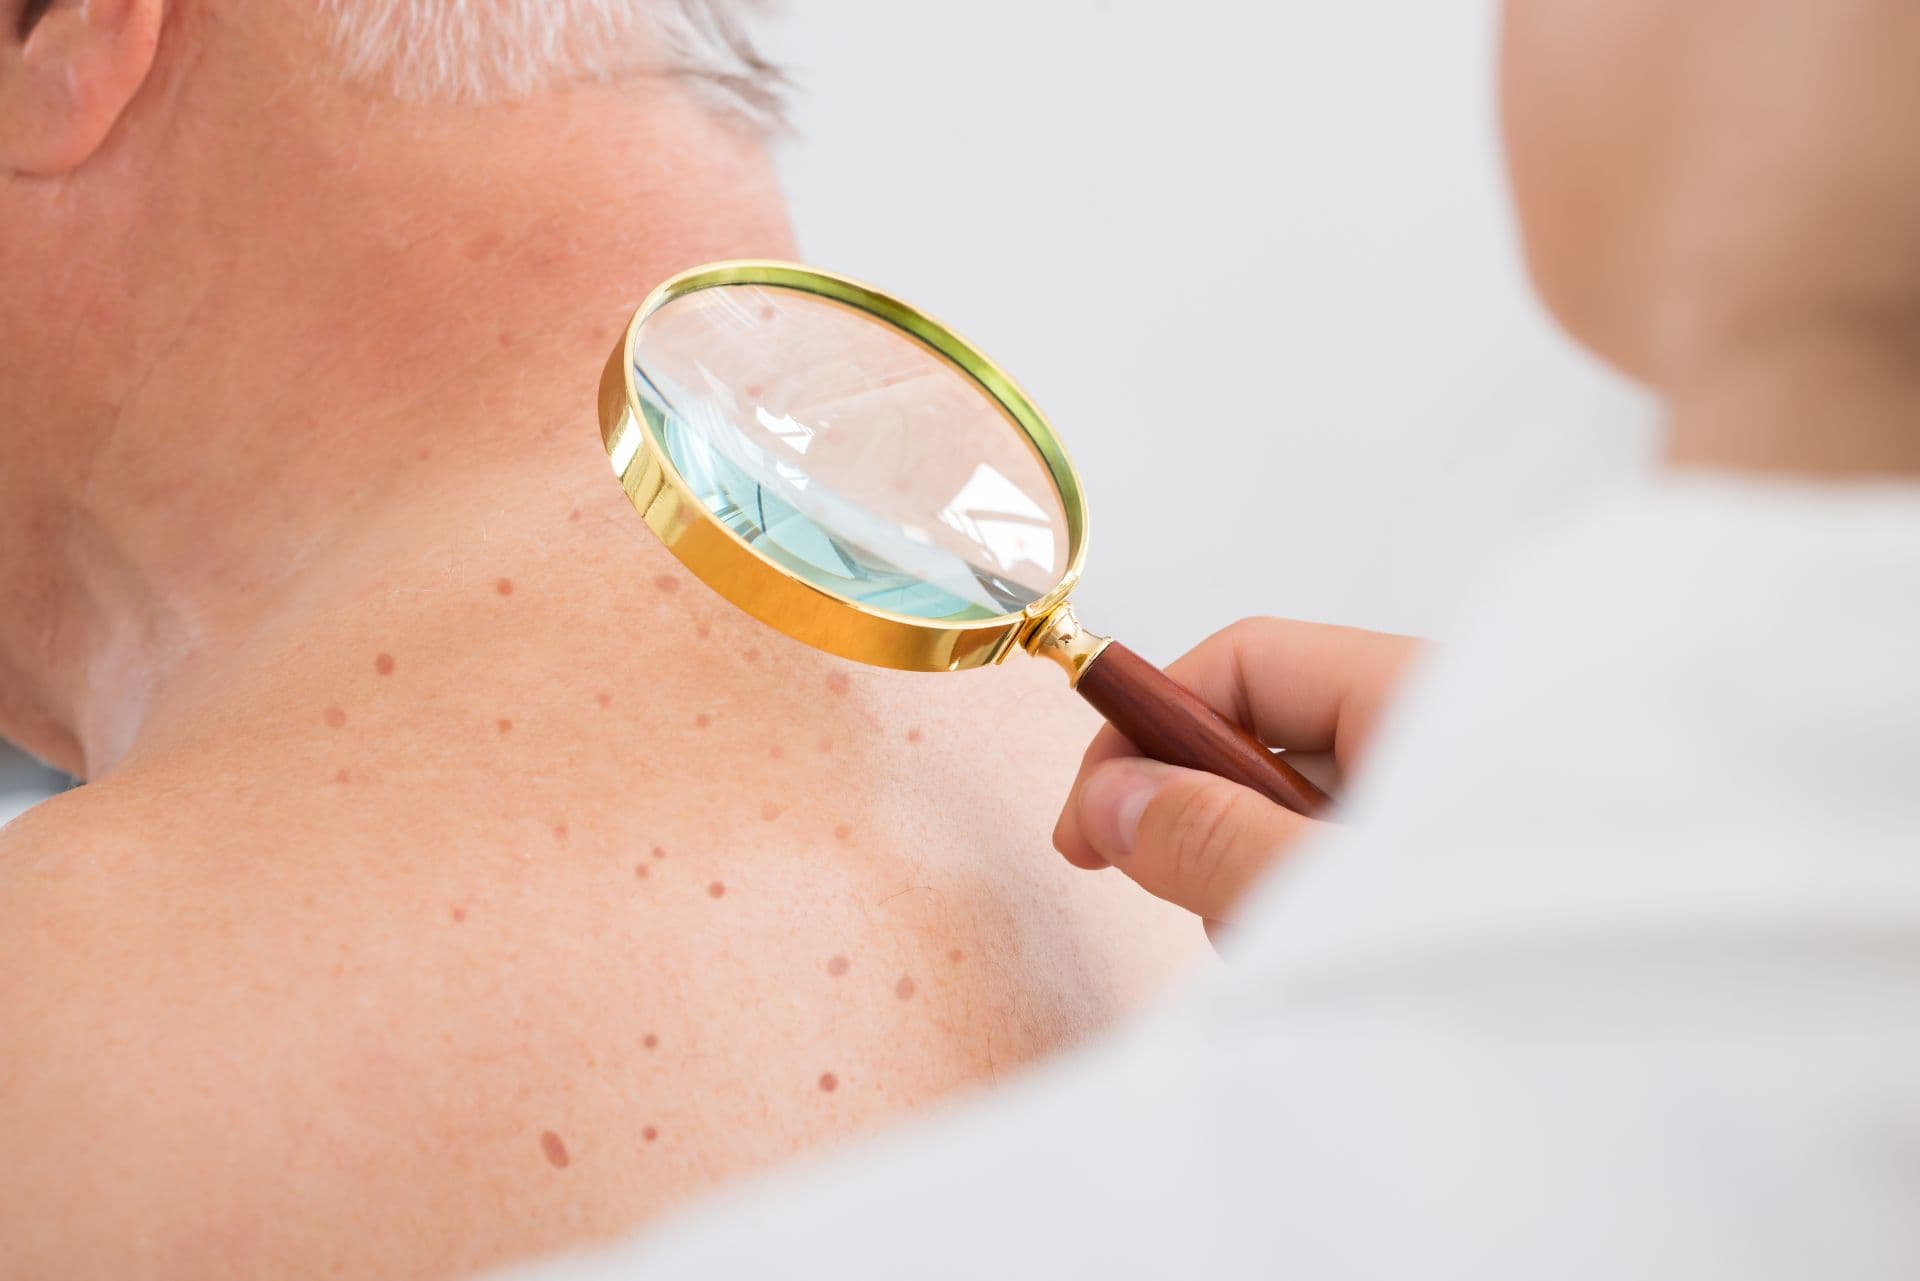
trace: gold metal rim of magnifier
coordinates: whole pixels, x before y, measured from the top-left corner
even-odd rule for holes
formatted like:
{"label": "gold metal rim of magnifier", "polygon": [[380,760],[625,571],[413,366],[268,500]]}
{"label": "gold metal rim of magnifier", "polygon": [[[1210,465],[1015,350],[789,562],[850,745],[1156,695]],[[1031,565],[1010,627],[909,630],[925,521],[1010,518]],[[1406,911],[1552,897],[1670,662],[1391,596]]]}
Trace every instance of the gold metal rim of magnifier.
{"label": "gold metal rim of magnifier", "polygon": [[[640,305],[604,369],[599,392],[600,431],[614,472],[639,515],[687,570],[739,608],[796,640],[845,658],[889,668],[918,671],[962,670],[999,662],[1017,646],[1060,663],[1074,682],[1107,642],[1080,627],[1066,600],[1082,575],[1088,520],[1084,497],[1071,463],[1049,424],[1008,375],[975,347],[918,309],[850,278],[796,264],[769,260],[736,260],[706,264],[677,274],[658,285]],[[1048,472],[1062,501],[1068,531],[1068,567],[1058,584],[1019,613],[965,621],[929,619],[877,609],[835,596],[774,562],[711,515],[672,462],[655,419],[643,410],[633,381],[633,349],[642,322],[664,305],[688,294],[715,286],[751,284],[797,290],[850,305],[895,327],[969,376],[1024,434]]]}

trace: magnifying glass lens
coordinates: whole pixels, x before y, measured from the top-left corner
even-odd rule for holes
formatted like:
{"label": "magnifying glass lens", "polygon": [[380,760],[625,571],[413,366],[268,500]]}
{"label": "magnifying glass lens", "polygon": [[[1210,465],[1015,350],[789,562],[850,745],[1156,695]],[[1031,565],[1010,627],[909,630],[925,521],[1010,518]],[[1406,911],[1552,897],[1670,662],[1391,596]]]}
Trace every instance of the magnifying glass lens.
{"label": "magnifying glass lens", "polygon": [[965,372],[884,319],[799,289],[752,284],[711,286],[674,298],[643,319],[633,339],[634,386],[643,412],[685,482],[716,519],[761,553],[801,578],[847,601],[924,619],[959,621],[1015,614],[1063,580],[1070,552],[1066,511],[1048,471],[1016,423]]}

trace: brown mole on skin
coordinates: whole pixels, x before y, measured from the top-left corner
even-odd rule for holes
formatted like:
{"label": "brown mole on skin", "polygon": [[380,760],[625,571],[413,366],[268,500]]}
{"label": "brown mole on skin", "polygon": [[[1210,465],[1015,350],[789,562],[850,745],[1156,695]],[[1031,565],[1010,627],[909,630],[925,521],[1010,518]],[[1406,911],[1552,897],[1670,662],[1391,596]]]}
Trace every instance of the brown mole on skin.
{"label": "brown mole on skin", "polygon": [[510,579],[502,577],[496,582],[496,592],[503,597],[512,595],[514,590],[514,585]]}
{"label": "brown mole on skin", "polygon": [[910,977],[902,976],[895,985],[894,991],[897,998],[904,1001],[912,998],[916,990],[916,985]]}
{"label": "brown mole on skin", "polygon": [[451,908],[450,913],[451,918],[454,923],[464,923],[467,918],[467,910],[462,906],[455,905]]}
{"label": "brown mole on skin", "polygon": [[334,782],[338,784],[345,784],[349,782],[349,772],[345,769],[339,769],[334,776]]}
{"label": "brown mole on skin", "polygon": [[836,839],[843,842],[849,839],[851,834],[852,829],[849,825],[843,824],[835,827],[833,834]]}
{"label": "brown mole on skin", "polygon": [[658,1136],[658,1131],[656,1127],[650,1125],[643,1128],[642,1135],[644,1141],[650,1143],[654,1142]]}
{"label": "brown mole on skin", "polygon": [[954,948],[947,951],[947,959],[951,962],[956,964],[962,962],[965,958],[965,953],[960,949]]}
{"label": "brown mole on skin", "polygon": [[656,575],[652,582],[659,591],[666,593],[672,593],[678,590],[680,584],[677,578],[669,574]]}
{"label": "brown mole on skin", "polygon": [[395,658],[390,654],[382,652],[376,655],[374,663],[375,669],[378,674],[384,676],[391,675],[395,668]]}
{"label": "brown mole on skin", "polygon": [[602,691],[596,694],[596,701],[599,707],[604,709],[610,706],[612,699],[611,693],[606,691]]}
{"label": "brown mole on skin", "polygon": [[665,859],[667,853],[663,847],[657,845],[652,847],[650,852],[652,857],[657,860]]}
{"label": "brown mole on skin", "polygon": [[696,714],[695,721],[696,728],[707,728],[711,723],[712,719],[710,715],[706,713]]}
{"label": "brown mole on skin", "polygon": [[837,978],[847,974],[850,964],[846,955],[836,954],[828,959],[825,966],[826,973],[831,977]]}
{"label": "brown mole on skin", "polygon": [[564,1141],[553,1131],[542,1132],[540,1140],[541,1147],[548,1162],[556,1169],[566,1169],[570,1163],[570,1158]]}
{"label": "brown mole on skin", "polygon": [[324,721],[331,728],[341,728],[346,723],[347,717],[343,709],[338,707],[328,707],[324,712]]}
{"label": "brown mole on skin", "polygon": [[820,1074],[817,1084],[820,1091],[829,1093],[834,1092],[838,1086],[837,1076],[830,1072]]}
{"label": "brown mole on skin", "polygon": [[510,719],[504,718],[499,718],[496,723],[498,732],[503,735],[510,733],[513,728],[513,723]]}
{"label": "brown mole on skin", "polygon": [[563,822],[554,825],[552,829],[552,835],[558,840],[565,841],[569,835],[569,829],[567,824]]}
{"label": "brown mole on skin", "polygon": [[726,887],[721,881],[712,881],[707,888],[708,896],[714,899],[722,898],[726,892]]}
{"label": "brown mole on skin", "polygon": [[644,1036],[642,1043],[643,1047],[649,1050],[656,1048],[658,1044],[658,1037],[654,1034],[650,1033]]}
{"label": "brown mole on skin", "polygon": [[917,743],[921,741],[923,736],[922,731],[917,727],[913,727],[908,730],[906,736],[908,742],[913,743]]}
{"label": "brown mole on skin", "polygon": [[635,874],[637,878],[646,879],[650,874],[649,869],[645,863],[640,863],[635,865]]}

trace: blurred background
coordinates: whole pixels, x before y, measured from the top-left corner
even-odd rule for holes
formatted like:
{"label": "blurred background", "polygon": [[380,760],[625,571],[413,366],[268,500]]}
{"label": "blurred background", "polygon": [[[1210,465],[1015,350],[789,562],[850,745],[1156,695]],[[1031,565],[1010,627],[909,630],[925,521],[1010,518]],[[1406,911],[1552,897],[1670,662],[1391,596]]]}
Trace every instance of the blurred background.
{"label": "blurred background", "polygon": [[[1414,4],[1396,0],[983,0],[940,6],[885,0],[793,0],[763,42],[799,83],[782,168],[804,257],[907,297],[978,342],[1024,384],[1072,449],[1092,505],[1092,541],[1080,616],[1161,661],[1245,613],[1283,614],[1442,636],[1488,572],[1561,513],[1644,468],[1653,444],[1653,412],[1641,396],[1566,344],[1528,296],[1501,185],[1493,92],[1494,12],[1491,0]],[[64,782],[0,747],[0,822]]]}

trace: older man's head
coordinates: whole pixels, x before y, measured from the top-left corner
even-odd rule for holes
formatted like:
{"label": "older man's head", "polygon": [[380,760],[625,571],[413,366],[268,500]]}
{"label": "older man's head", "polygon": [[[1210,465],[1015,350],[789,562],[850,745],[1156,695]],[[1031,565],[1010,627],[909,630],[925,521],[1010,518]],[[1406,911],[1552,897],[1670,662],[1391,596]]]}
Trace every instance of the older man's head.
{"label": "older man's head", "polygon": [[0,627],[0,725],[44,755],[79,770],[79,750],[59,738],[119,662],[101,651],[150,650],[145,603],[205,591],[209,573],[249,588],[292,565],[272,539],[341,509],[338,487],[384,466],[370,451],[456,417],[469,437],[531,418],[564,422],[639,290],[668,270],[704,258],[785,252],[787,225],[764,142],[777,119],[781,78],[754,50],[745,29],[758,0],[0,0],[0,592],[16,617]]}

